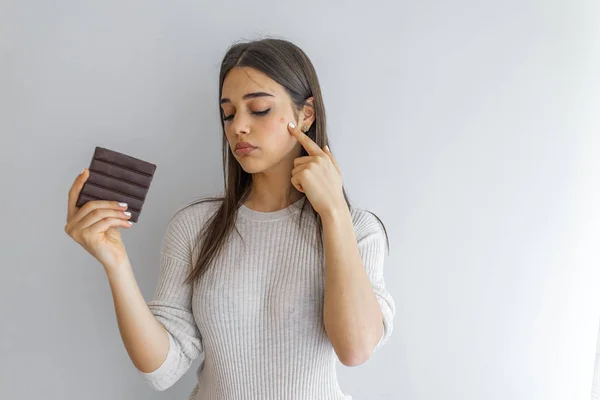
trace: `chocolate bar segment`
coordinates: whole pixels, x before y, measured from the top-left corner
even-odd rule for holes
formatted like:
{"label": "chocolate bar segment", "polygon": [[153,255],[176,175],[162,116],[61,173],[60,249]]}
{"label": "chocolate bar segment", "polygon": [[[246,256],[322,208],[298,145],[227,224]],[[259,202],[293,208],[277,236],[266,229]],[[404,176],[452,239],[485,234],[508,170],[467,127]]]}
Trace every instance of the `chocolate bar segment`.
{"label": "chocolate bar segment", "polygon": [[81,190],[76,206],[80,207],[92,200],[108,200],[128,203],[128,211],[132,214],[129,220],[137,223],[156,169],[156,165],[146,161],[112,150],[101,147],[96,147],[89,168],[89,176]]}

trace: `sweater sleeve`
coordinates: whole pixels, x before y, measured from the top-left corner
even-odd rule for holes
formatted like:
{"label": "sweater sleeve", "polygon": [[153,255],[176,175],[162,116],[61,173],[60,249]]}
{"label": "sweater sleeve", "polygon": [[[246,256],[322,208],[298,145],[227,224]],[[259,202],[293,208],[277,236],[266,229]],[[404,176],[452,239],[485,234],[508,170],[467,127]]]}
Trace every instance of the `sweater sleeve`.
{"label": "sweater sleeve", "polygon": [[365,268],[381,310],[383,323],[383,328],[382,337],[373,351],[377,350],[390,338],[393,328],[393,321],[396,309],[394,300],[392,296],[386,288],[384,277],[384,264],[386,248],[386,240],[385,233],[380,223],[373,215],[361,209],[356,218],[355,227],[357,238],[357,242],[362,261]]}
{"label": "sweater sleeve", "polygon": [[147,303],[150,310],[155,317],[166,329],[169,340],[169,350],[166,358],[158,368],[151,372],[143,372],[138,370],[142,377],[150,386],[159,391],[165,390],[177,382],[190,367],[192,362],[203,352],[201,337],[192,312],[192,285],[183,283],[192,267],[191,243],[189,239],[193,238],[191,223],[185,218],[185,214],[180,211],[170,220],[160,253],[160,272],[153,299]]}

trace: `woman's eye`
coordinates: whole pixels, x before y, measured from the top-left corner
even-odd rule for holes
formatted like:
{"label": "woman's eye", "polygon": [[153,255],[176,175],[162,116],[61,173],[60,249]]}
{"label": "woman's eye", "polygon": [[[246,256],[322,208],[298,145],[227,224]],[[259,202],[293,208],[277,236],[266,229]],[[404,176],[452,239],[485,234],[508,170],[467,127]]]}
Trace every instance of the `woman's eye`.
{"label": "woman's eye", "polygon": [[253,114],[261,116],[265,115],[270,111],[270,107],[269,109],[267,109],[263,111],[259,111],[253,112]]}
{"label": "woman's eye", "polygon": [[[270,108],[262,111],[258,111],[252,112],[252,114],[260,116],[263,116],[267,114],[271,110]],[[228,116],[223,115],[223,121],[227,121],[233,119],[233,118],[235,115],[236,114],[232,114]]]}

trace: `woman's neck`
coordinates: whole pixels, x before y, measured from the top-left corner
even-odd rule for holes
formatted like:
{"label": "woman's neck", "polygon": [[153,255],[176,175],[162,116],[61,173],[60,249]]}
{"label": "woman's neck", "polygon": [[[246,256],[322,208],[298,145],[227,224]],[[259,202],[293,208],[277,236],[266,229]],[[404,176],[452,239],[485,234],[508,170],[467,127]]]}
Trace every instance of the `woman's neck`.
{"label": "woman's neck", "polygon": [[270,190],[265,190],[261,191],[256,189],[253,187],[248,197],[244,203],[245,206],[255,211],[270,212],[281,210],[301,199],[304,195],[303,193],[298,191],[292,185],[291,192],[279,190],[278,191]]}

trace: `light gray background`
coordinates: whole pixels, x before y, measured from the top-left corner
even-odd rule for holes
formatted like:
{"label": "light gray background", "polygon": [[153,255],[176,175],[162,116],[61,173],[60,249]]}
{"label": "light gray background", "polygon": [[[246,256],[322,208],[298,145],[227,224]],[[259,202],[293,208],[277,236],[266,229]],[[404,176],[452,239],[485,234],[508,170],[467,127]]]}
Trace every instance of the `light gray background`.
{"label": "light gray background", "polygon": [[600,400],[600,332],[599,332],[597,345],[596,350],[596,360],[595,364],[593,381],[592,386],[592,395],[591,400]]}
{"label": "light gray background", "polygon": [[154,162],[159,166],[140,223],[124,235],[137,279],[147,300],[152,294],[158,271],[159,248],[169,216],[181,205],[199,196],[221,191],[220,148],[217,95],[218,67],[225,50],[232,41],[267,34],[294,40],[313,59],[323,87],[333,151],[339,161],[350,196],[355,203],[376,212],[388,226],[392,248],[384,275],[398,306],[394,332],[390,342],[365,365],[355,368],[338,367],[342,389],[358,399],[486,399],[569,400],[590,398],[600,306],[598,265],[600,261],[599,114],[600,96],[599,1],[537,1],[301,2],[97,1],[4,1],[0,2],[0,107],[2,216],[0,302],[0,399],[185,399],[194,385],[196,365],[169,391],[156,394],[139,379],[123,347],[116,324],[111,294],[101,266],[64,233],[67,193],[74,178],[90,160],[94,146],[102,145]]}

